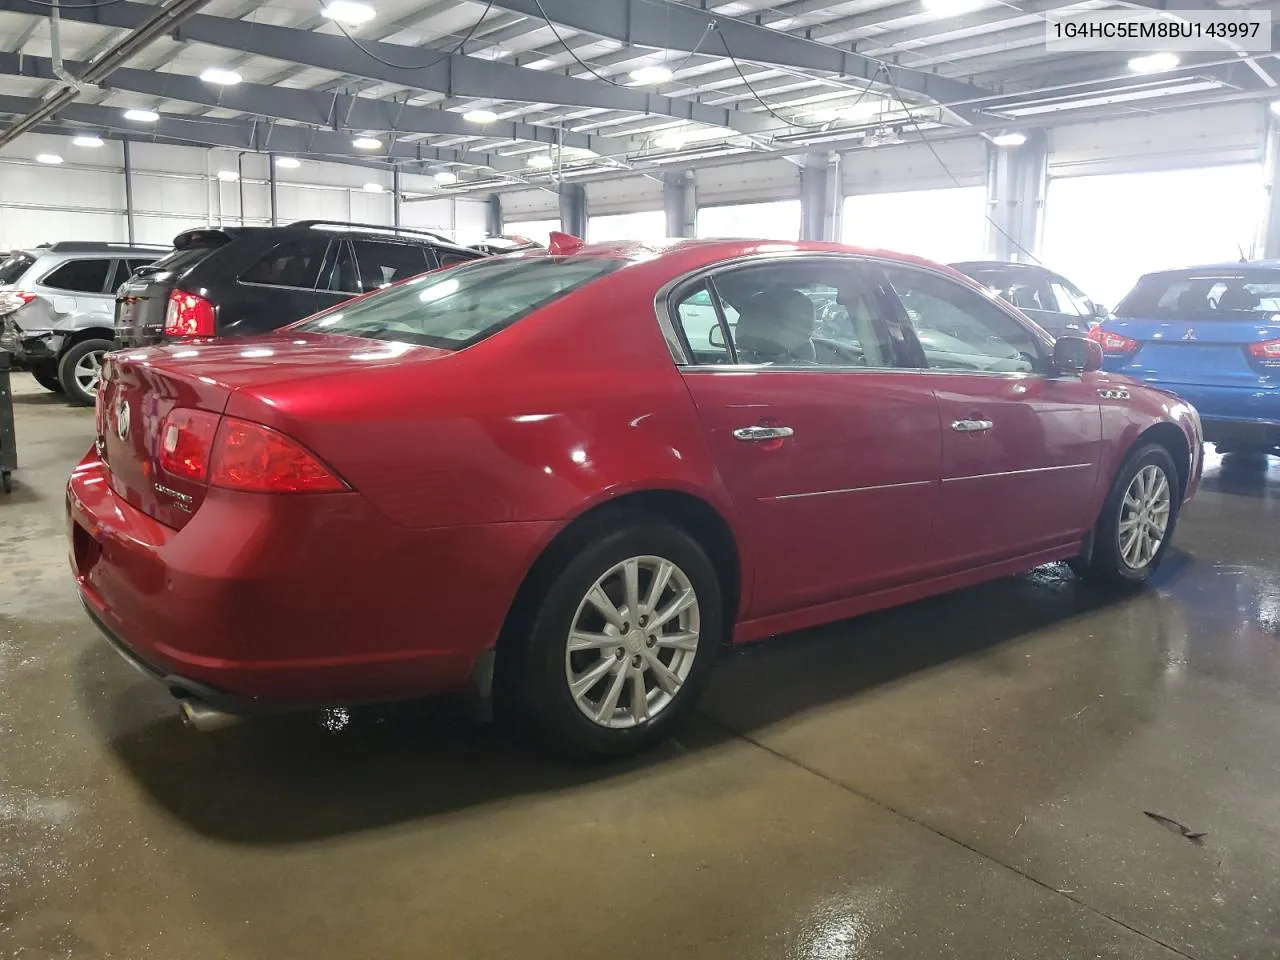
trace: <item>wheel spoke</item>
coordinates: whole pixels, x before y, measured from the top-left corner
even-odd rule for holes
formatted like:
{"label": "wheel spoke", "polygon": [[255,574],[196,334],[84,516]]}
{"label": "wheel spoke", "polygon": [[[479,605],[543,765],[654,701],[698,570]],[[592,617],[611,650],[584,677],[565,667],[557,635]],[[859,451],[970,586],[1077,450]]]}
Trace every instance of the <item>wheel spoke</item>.
{"label": "wheel spoke", "polygon": [[621,630],[624,622],[620,612],[601,587],[598,582],[587,595],[587,601],[598,610],[603,617],[612,625]]}
{"label": "wheel spoke", "polygon": [[1138,500],[1133,497],[1131,492],[1126,494],[1124,501],[1124,506],[1131,511],[1136,511],[1140,509],[1141,505]]}
{"label": "wheel spoke", "polygon": [[596,722],[606,722],[612,718],[622,691],[627,681],[627,671],[621,668],[621,662],[615,661],[619,665],[612,682],[596,713]]}
{"label": "wheel spoke", "polygon": [[649,714],[648,707],[647,693],[642,673],[637,672],[631,675],[631,696],[630,711],[632,719],[638,724],[648,719]]}
{"label": "wheel spoke", "polygon": [[654,611],[671,577],[674,567],[671,563],[663,560],[653,575],[644,605],[644,611],[649,614]]}
{"label": "wheel spoke", "polygon": [[616,668],[620,666],[620,662],[611,657],[602,659],[576,678],[571,685],[571,692],[575,700],[581,700],[589,690],[593,688],[599,680]]}
{"label": "wheel spoke", "polygon": [[683,591],[661,612],[655,615],[649,625],[649,630],[657,630],[685,610],[697,603],[695,592],[690,588]]}
{"label": "wheel spoke", "polygon": [[639,599],[639,562],[637,558],[630,558],[623,567],[624,601],[627,616],[634,619],[638,615]]}
{"label": "wheel spoke", "polygon": [[619,644],[619,637],[604,634],[580,631],[574,631],[570,633],[568,648],[570,652],[616,646]]}
{"label": "wheel spoke", "polygon": [[681,680],[652,652],[647,655],[648,667],[653,673],[658,686],[667,694],[674,695],[681,685]]}
{"label": "wheel spoke", "polygon": [[690,631],[680,631],[669,634],[660,634],[657,639],[657,647],[688,651],[696,651],[698,643],[698,634]]}
{"label": "wheel spoke", "polygon": [[1153,497],[1156,502],[1162,504],[1166,501],[1169,491],[1169,486],[1165,476],[1162,472],[1157,474],[1157,480]]}

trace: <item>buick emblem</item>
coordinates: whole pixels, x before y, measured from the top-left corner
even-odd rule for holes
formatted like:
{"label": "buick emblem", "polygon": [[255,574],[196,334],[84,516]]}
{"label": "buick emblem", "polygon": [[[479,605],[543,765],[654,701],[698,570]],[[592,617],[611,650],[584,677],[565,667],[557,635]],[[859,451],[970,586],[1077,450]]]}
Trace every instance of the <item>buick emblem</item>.
{"label": "buick emblem", "polygon": [[130,430],[130,412],[128,403],[122,396],[116,400],[114,415],[115,413],[115,432],[120,441],[124,441],[128,438]]}

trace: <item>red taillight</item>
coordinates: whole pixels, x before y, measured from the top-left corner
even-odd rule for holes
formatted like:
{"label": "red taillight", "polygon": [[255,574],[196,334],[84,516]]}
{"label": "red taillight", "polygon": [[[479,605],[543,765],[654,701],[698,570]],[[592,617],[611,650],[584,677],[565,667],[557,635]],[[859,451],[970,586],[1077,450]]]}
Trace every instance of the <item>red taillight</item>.
{"label": "red taillight", "polygon": [[299,492],[330,492],[348,489],[346,485],[306,449],[281,433],[259,424],[197,410],[177,409],[170,413],[161,426],[159,460],[163,469],[174,476],[214,486],[244,491],[270,493]]}
{"label": "red taillight", "polygon": [[1088,337],[1100,345],[1105,354],[1125,354],[1133,352],[1138,346],[1138,341],[1114,332],[1107,330],[1100,326],[1096,326],[1089,331]]}
{"label": "red taillight", "polygon": [[167,472],[177,477],[201,483],[205,482],[208,475],[214,440],[220,417],[216,414],[192,409],[175,409],[166,418],[161,427],[159,458],[161,467]]}
{"label": "red taillight", "polygon": [[24,306],[37,299],[37,294],[29,292],[17,292],[15,295],[16,299],[19,303],[19,305]]}
{"label": "red taillight", "polygon": [[1280,339],[1274,339],[1249,345],[1249,352],[1252,357],[1263,360],[1272,361],[1280,361]]}
{"label": "red taillight", "polygon": [[164,322],[163,332],[167,336],[183,337],[210,336],[215,335],[215,311],[212,303],[197,295],[174,289],[170,294]]}

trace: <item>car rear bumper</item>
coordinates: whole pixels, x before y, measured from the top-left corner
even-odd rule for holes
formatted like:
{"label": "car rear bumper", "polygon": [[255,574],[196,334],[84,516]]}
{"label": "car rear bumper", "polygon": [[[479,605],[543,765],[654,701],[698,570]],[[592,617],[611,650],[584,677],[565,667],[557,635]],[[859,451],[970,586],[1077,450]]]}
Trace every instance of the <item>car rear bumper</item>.
{"label": "car rear bumper", "polygon": [[128,659],[180,696],[187,694],[229,713],[248,713],[409,697],[468,689],[477,659],[494,644],[519,584],[550,533],[550,523],[518,523],[414,531],[392,524],[356,494],[266,496],[213,490],[181,531],[166,527],[131,505],[113,486],[109,470],[92,450],[68,481],[67,504],[72,566],[83,602],[94,621]]}
{"label": "car rear bumper", "polygon": [[1267,447],[1280,447],[1280,422],[1222,418],[1202,418],[1205,441],[1232,446]]}
{"label": "car rear bumper", "polygon": [[64,334],[46,330],[16,330],[11,323],[0,326],[0,349],[10,352],[17,366],[27,367],[33,364],[51,362],[56,360],[65,338]]}

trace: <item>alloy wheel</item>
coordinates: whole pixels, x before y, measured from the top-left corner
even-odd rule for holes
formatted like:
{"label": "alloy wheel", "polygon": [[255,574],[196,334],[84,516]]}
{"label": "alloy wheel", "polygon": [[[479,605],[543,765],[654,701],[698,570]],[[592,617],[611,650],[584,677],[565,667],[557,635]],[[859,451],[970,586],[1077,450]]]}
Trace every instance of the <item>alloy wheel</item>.
{"label": "alloy wheel", "polygon": [[1128,568],[1138,570],[1149,564],[1156,555],[1167,533],[1172,506],[1171,489],[1166,474],[1158,465],[1148,464],[1140,469],[1130,482],[1122,502],[1118,528],[1118,545],[1121,558]]}
{"label": "alloy wheel", "polygon": [[73,369],[73,376],[78,385],[90,396],[96,396],[101,376],[103,354],[95,351],[87,353],[77,361]]}
{"label": "alloy wheel", "polygon": [[697,652],[700,634],[700,613],[697,595],[687,574],[671,561],[655,556],[634,556],[615,565],[598,578],[580,602],[566,640],[565,676],[571,696],[579,710],[596,724],[615,730],[647,723],[670,706],[688,678]]}

